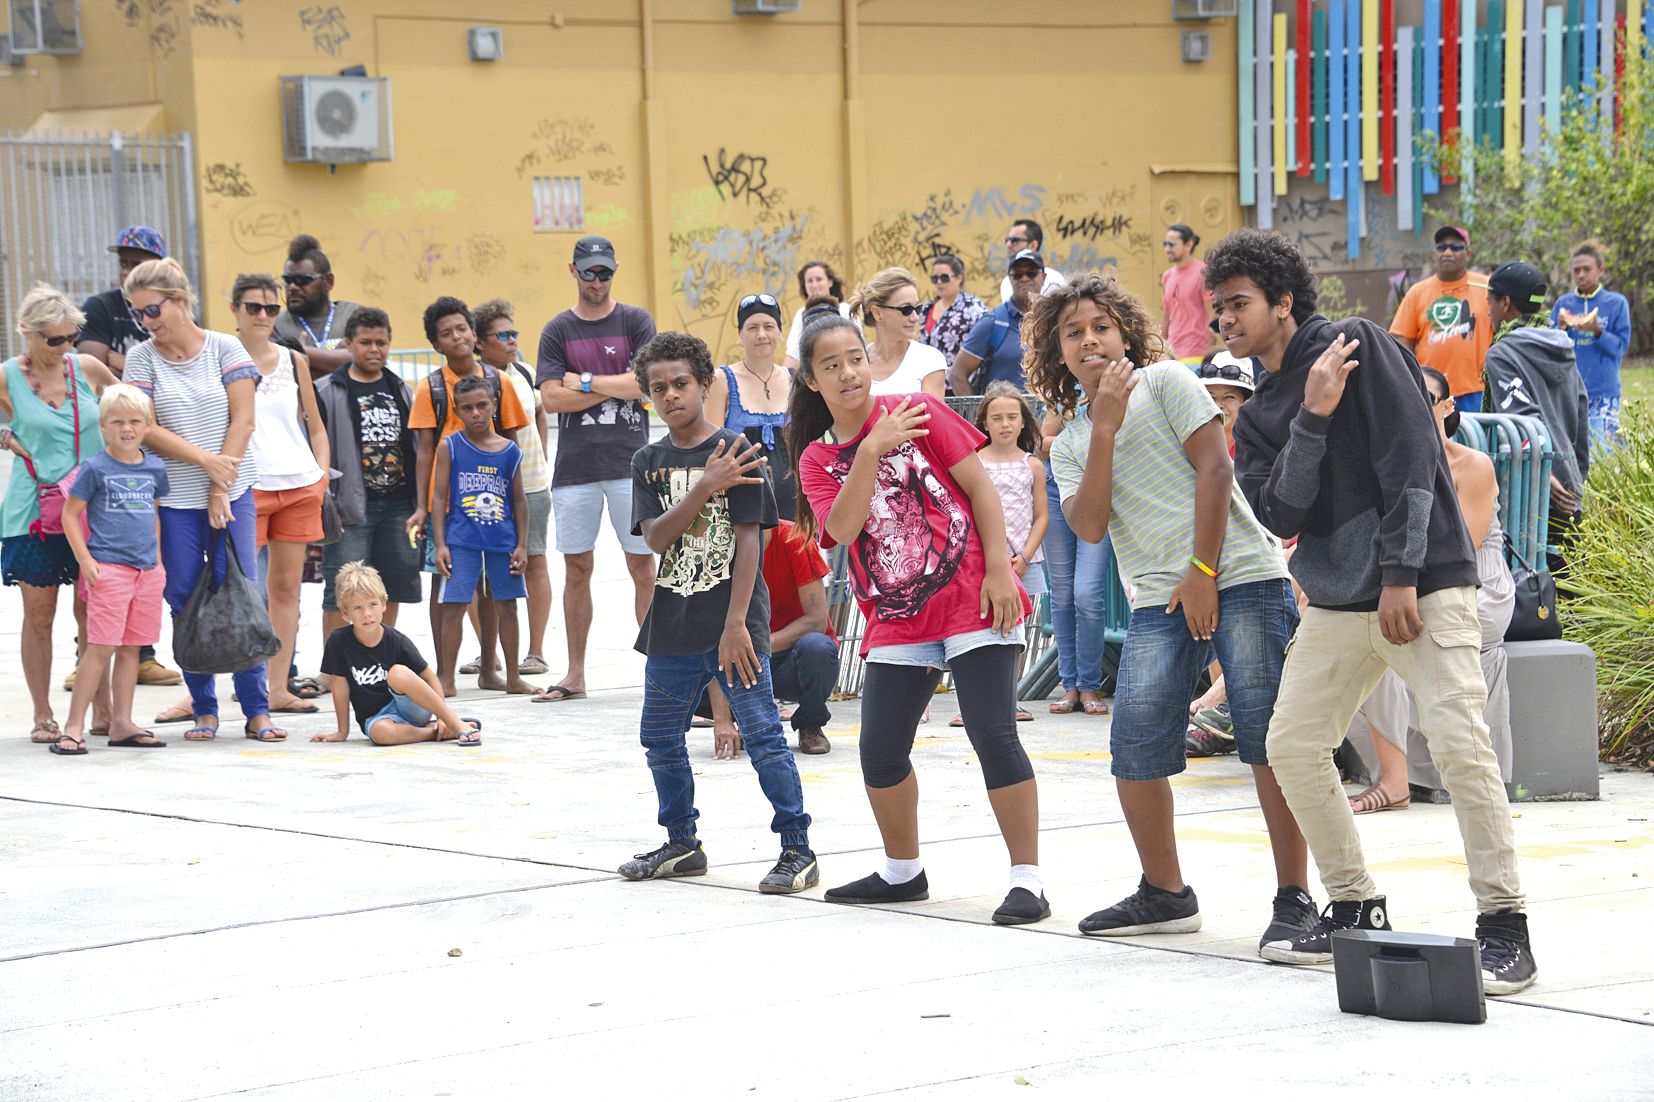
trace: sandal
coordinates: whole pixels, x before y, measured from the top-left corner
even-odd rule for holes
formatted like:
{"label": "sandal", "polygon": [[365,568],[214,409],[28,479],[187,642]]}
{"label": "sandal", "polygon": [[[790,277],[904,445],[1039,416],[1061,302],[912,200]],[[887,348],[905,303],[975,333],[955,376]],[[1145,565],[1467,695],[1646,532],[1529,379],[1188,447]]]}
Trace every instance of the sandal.
{"label": "sandal", "polygon": [[1062,715],[1070,714],[1079,709],[1080,703],[1078,699],[1067,699],[1066,697],[1050,704],[1047,711],[1051,714]]}
{"label": "sandal", "polygon": [[38,744],[56,743],[62,734],[58,722],[49,719],[44,721],[37,721],[31,731],[31,742]]}
{"label": "sandal", "polygon": [[538,654],[528,653],[519,664],[519,674],[528,675],[543,675],[549,673],[549,668],[544,658]]}
{"label": "sandal", "polygon": [[216,722],[211,726],[199,723],[185,731],[183,737],[188,741],[196,741],[200,742],[211,741],[216,738],[218,728]]}
{"label": "sandal", "polygon": [[[76,756],[88,754],[88,750],[84,739],[66,735],[62,735],[49,746],[50,753],[63,756]],[[71,745],[66,750],[62,744],[66,742]]]}
{"label": "sandal", "polygon": [[326,691],[316,679],[311,677],[300,677],[288,679],[288,689],[291,694],[306,700],[322,696]]}
{"label": "sandal", "polygon": [[244,727],[245,738],[256,741],[269,743],[284,742],[287,737],[287,732],[282,728],[272,725],[266,725],[259,728],[256,733],[250,726]]}
{"label": "sandal", "polygon": [[1394,800],[1377,784],[1373,784],[1361,793],[1349,799],[1352,812],[1357,815],[1393,810],[1404,810],[1410,807],[1411,793],[1399,800]]}
{"label": "sandal", "polygon": [[962,728],[965,726],[964,719],[962,714],[957,714],[949,721],[948,726],[951,728]]}
{"label": "sandal", "polygon": [[158,739],[151,731],[142,730],[120,739],[111,739],[108,745],[112,748],[164,748],[167,744],[163,741]]}
{"label": "sandal", "polygon": [[1109,706],[1101,700],[1082,701],[1083,713],[1088,716],[1105,716],[1110,714]]}
{"label": "sandal", "polygon": [[191,707],[186,703],[169,707],[158,714],[152,722],[156,724],[168,724],[191,721],[195,718]]}
{"label": "sandal", "polygon": [[295,702],[280,706],[272,705],[269,709],[270,713],[289,714],[314,714],[320,712],[318,706],[301,698]]}
{"label": "sandal", "polygon": [[584,698],[588,695],[585,690],[575,690],[561,684],[557,684],[532,697],[531,700],[536,703],[555,703]]}
{"label": "sandal", "polygon": [[1031,722],[1035,718],[1032,713],[1028,710],[1019,706],[1016,710],[1015,718],[1017,722]]}
{"label": "sandal", "polygon": [[479,657],[461,665],[458,669],[459,674],[468,676],[480,673],[482,659],[480,655]]}

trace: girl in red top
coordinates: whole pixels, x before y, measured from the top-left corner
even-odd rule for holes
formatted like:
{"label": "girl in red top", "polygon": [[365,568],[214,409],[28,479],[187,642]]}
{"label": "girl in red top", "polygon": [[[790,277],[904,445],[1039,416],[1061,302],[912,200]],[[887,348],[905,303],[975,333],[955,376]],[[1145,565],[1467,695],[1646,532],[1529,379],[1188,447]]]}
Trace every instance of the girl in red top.
{"label": "girl in red top", "polygon": [[[976,451],[985,438],[939,400],[924,394],[874,397],[866,348],[860,328],[836,314],[813,319],[801,336],[799,378],[791,397],[790,453],[799,481],[798,525],[808,535],[819,533],[823,545],[848,544],[853,588],[867,624],[860,650],[866,661],[860,748],[864,781],[886,852],[883,870],[825,893],[832,903],[888,903],[927,899],[928,886],[919,852],[916,779],[909,759],[919,719],[939,682],[942,669],[952,668],[968,735],[981,764],[992,805],[1012,859],[1011,890],[993,917],[1000,924],[1032,923],[1050,915],[1037,864],[1038,812],[1035,776],[1015,730],[1016,667],[1022,644],[1018,624],[1032,609],[1004,553],[984,557],[983,546],[1007,546],[1000,500]],[[830,430],[837,445],[821,441]]]}

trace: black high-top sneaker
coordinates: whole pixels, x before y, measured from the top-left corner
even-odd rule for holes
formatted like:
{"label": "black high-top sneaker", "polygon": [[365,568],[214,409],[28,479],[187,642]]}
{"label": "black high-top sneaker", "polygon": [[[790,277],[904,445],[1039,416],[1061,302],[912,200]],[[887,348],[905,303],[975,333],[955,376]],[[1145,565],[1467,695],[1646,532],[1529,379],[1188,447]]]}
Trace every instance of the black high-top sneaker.
{"label": "black high-top sneaker", "polygon": [[1311,927],[1289,938],[1264,942],[1258,951],[1262,957],[1275,962],[1291,964],[1317,964],[1330,962],[1333,958],[1331,936],[1337,930],[1391,930],[1388,918],[1386,896],[1377,896],[1362,901],[1333,901]]}
{"label": "black high-top sneaker", "polygon": [[1528,935],[1527,916],[1519,911],[1478,915],[1476,936],[1480,949],[1481,968],[1485,993],[1489,995],[1507,995],[1519,992],[1534,983],[1538,974]]}

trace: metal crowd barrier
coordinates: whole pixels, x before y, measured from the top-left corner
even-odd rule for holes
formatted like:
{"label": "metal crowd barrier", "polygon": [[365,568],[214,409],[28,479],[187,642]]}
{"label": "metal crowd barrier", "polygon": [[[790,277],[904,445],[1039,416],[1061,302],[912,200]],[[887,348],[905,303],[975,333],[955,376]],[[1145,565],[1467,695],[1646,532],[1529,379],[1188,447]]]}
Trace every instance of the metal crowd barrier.
{"label": "metal crowd barrier", "polygon": [[1505,414],[1465,413],[1454,440],[1488,454],[1493,460],[1500,494],[1499,523],[1509,538],[1507,558],[1514,569],[1519,567],[1518,556],[1534,568],[1542,568],[1547,547],[1550,500],[1550,480],[1555,450],[1543,423],[1539,418]]}

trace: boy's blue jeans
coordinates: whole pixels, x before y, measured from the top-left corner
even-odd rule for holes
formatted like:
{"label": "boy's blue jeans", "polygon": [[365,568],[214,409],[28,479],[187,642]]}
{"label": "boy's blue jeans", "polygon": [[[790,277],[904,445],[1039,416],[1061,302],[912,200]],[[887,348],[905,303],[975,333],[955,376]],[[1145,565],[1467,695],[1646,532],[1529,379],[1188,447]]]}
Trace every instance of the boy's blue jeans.
{"label": "boy's blue jeans", "polygon": [[771,828],[780,835],[783,848],[809,849],[807,833],[811,819],[804,811],[800,778],[774,700],[768,655],[760,655],[761,674],[753,688],[747,688],[725,677],[718,669],[716,649],[695,656],[648,656],[645,668],[645,691],[640,736],[658,795],[658,823],[667,830],[670,841],[693,844],[699,813],[693,805],[694,783],[685,740],[697,704],[710,681],[717,677],[737,720],[747,754],[774,811]]}

